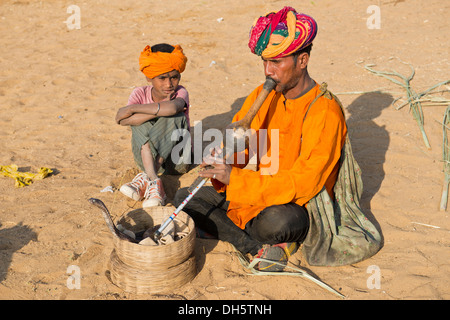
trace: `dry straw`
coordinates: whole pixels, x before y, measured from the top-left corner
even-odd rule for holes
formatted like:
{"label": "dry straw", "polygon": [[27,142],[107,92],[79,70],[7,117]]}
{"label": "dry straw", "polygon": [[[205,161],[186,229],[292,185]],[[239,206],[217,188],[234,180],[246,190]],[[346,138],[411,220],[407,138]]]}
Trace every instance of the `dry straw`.
{"label": "dry straw", "polygon": [[[424,97],[431,93],[435,89],[443,85],[450,83],[450,79],[434,85],[428,89],[420,93],[416,93],[412,87],[410,82],[411,82],[415,74],[415,70],[412,65],[404,62],[399,59],[398,60],[402,63],[409,66],[411,70],[410,76],[405,76],[395,71],[378,71],[371,68],[376,65],[366,65],[365,69],[378,76],[384,77],[392,82],[401,86],[406,90],[406,98],[407,102],[395,108],[398,110],[407,105],[408,103],[410,106],[410,110],[420,129],[425,145],[429,150],[431,147],[424,128],[424,117],[422,107],[422,103],[429,103],[432,105],[448,105],[450,101],[439,97],[432,97],[428,99],[424,99]],[[402,98],[398,98],[394,100],[393,105],[398,100]],[[449,90],[445,90],[444,92]]]}
{"label": "dry straw", "polygon": [[365,69],[378,76],[383,77],[403,87],[406,91],[406,102],[398,106],[395,106],[396,101],[400,100],[401,98],[395,99],[393,103],[396,109],[398,110],[409,104],[412,113],[419,126],[425,145],[429,150],[431,147],[424,129],[424,119],[422,107],[422,103],[428,106],[447,106],[442,124],[443,128],[443,145],[444,179],[443,188],[440,205],[440,210],[445,211],[447,207],[449,185],[450,181],[450,159],[447,132],[450,120],[450,112],[449,110],[450,102],[447,98],[428,96],[432,93],[440,93],[449,92],[448,87],[444,90],[434,91],[437,89],[450,83],[450,79],[437,83],[421,93],[416,93],[412,88],[410,83],[414,76],[415,71],[412,65],[404,62],[397,58],[400,62],[409,66],[411,70],[410,76],[405,76],[395,71],[378,71],[371,68],[375,65],[366,65]]}
{"label": "dry straw", "polygon": [[[414,76],[415,72],[414,68],[410,65],[411,70],[411,74],[409,76],[405,76],[395,71],[379,71],[372,69],[373,65],[366,65],[365,68],[369,71],[378,76],[383,77],[405,88],[407,96],[408,102],[416,100],[415,98],[416,94],[411,87],[410,82]],[[424,129],[424,120],[422,107],[420,101],[410,102],[410,110],[412,113],[414,118],[417,122],[419,126],[425,144],[428,149],[432,148],[431,147],[428,138]],[[400,78],[402,81],[397,80],[395,77]]]}
{"label": "dry straw", "polygon": [[450,152],[449,147],[450,149],[448,138],[448,133],[450,121],[450,106],[448,106],[444,115],[442,127],[443,129],[443,160],[444,178],[443,189],[441,198],[440,209],[441,211],[445,211],[447,207],[450,178]]}
{"label": "dry straw", "polygon": [[298,267],[294,267],[289,265],[285,265],[286,269],[290,269],[295,271],[270,272],[264,271],[260,271],[255,269],[255,265],[261,261],[277,264],[283,266],[283,264],[272,260],[268,260],[261,258],[256,258],[249,262],[245,256],[241,253],[233,246],[235,252],[242,266],[251,272],[251,275],[262,276],[289,276],[302,277],[313,282],[321,287],[338,296],[342,298],[346,297],[328,285],[320,280],[312,276],[307,272],[303,270]]}

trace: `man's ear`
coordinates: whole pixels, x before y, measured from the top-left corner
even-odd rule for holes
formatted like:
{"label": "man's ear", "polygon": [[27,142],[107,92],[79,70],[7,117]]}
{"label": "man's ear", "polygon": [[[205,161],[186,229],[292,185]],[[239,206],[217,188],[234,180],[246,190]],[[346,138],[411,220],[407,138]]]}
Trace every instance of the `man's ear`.
{"label": "man's ear", "polygon": [[297,60],[297,65],[298,65],[303,69],[305,69],[307,67],[309,60],[309,54],[305,52],[298,55]]}

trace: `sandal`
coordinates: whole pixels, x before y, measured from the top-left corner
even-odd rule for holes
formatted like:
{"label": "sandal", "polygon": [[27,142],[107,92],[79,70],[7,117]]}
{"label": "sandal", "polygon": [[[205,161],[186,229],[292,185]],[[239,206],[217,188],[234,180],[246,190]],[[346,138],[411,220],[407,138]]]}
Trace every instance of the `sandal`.
{"label": "sandal", "polygon": [[263,245],[263,248],[259,250],[258,254],[254,258],[264,259],[255,265],[255,269],[260,271],[271,272],[278,272],[283,271],[286,266],[290,256],[294,254],[298,249],[299,245],[295,242],[287,242],[273,245]]}

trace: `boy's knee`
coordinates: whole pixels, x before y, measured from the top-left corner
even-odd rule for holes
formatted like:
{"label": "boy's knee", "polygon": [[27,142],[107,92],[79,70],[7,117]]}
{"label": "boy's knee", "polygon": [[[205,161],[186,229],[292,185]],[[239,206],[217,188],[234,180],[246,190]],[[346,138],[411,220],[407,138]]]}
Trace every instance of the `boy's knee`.
{"label": "boy's knee", "polygon": [[164,117],[158,118],[158,121],[160,121],[165,124],[164,125],[168,127],[179,128],[179,129],[183,128],[188,129],[187,126],[187,119],[184,113],[182,112],[169,117]]}

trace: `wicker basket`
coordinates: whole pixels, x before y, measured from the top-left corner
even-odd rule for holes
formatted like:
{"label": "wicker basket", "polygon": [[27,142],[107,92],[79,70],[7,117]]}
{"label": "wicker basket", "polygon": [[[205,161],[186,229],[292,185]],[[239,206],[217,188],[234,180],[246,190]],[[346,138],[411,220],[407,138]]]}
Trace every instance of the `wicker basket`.
{"label": "wicker basket", "polygon": [[[156,293],[171,290],[179,287],[192,280],[196,274],[196,267],[194,251],[195,243],[195,226],[191,217],[182,211],[174,218],[175,232],[188,232],[185,237],[170,244],[157,246],[146,246],[133,243],[114,237],[114,249],[111,254],[109,266],[111,281],[125,291],[139,294],[146,293]],[[140,233],[156,225],[163,223],[173,212],[175,208],[167,207],[153,207],[151,208],[133,210],[121,217],[117,223],[136,233]]]}

